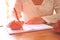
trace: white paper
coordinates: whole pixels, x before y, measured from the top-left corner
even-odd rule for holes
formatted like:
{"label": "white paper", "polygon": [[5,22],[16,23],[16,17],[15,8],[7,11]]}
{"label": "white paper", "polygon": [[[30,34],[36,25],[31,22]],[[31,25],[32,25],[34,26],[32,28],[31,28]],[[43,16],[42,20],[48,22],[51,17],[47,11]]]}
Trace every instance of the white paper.
{"label": "white paper", "polygon": [[45,24],[37,24],[33,25],[35,24],[31,25],[25,24],[24,23],[23,28],[25,31],[36,30],[41,30],[53,28],[53,27],[50,26]]}
{"label": "white paper", "polygon": [[6,28],[9,34],[20,33],[33,31],[41,30],[50,29],[54,27],[44,24],[31,24],[33,25],[28,24],[24,24],[23,27],[23,31],[22,29],[20,30],[11,30],[10,28]]}

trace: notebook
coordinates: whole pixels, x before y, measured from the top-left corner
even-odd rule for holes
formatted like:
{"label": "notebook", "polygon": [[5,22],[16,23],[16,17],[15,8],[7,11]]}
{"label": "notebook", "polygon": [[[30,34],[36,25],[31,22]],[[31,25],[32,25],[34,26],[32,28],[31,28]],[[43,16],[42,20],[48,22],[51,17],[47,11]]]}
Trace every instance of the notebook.
{"label": "notebook", "polygon": [[7,27],[5,27],[5,28],[9,34],[13,34],[20,33],[28,32],[41,30],[52,29],[53,27],[49,25],[45,24],[24,24],[22,28],[24,29],[16,30],[11,30],[11,28]]}

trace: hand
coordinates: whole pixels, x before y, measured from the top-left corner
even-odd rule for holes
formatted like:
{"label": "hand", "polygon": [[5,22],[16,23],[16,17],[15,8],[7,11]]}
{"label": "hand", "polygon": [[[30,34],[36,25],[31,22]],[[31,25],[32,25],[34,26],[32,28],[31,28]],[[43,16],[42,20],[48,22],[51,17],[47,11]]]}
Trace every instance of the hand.
{"label": "hand", "polygon": [[35,17],[31,19],[25,24],[42,24],[47,23],[40,17]]}

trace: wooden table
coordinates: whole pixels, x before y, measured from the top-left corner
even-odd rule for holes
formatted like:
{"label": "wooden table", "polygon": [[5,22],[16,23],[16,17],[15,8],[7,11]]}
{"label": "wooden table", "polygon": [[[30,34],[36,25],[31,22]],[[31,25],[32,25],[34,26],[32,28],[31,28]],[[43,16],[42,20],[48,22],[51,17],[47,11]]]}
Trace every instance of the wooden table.
{"label": "wooden table", "polygon": [[60,34],[56,34],[55,31],[54,33],[52,29],[48,30],[44,30],[32,32],[24,33],[17,34],[9,35],[5,30],[1,30],[4,28],[0,28],[0,40],[60,40]]}

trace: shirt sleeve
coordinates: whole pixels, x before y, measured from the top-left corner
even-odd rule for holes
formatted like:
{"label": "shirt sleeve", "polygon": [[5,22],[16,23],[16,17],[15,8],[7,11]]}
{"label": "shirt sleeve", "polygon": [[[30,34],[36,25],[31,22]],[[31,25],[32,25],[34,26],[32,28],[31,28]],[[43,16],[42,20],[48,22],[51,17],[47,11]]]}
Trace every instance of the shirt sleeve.
{"label": "shirt sleeve", "polygon": [[48,23],[56,23],[58,19],[59,21],[60,19],[60,0],[54,0],[54,5],[53,6],[56,13],[56,14],[48,16],[46,16],[40,17]]}
{"label": "shirt sleeve", "polygon": [[54,8],[56,12],[56,14],[60,14],[60,0],[54,0]]}
{"label": "shirt sleeve", "polygon": [[60,14],[55,14],[50,16],[46,16],[40,17],[48,23],[48,24],[52,23],[56,23],[58,19],[59,21],[60,19]]}

